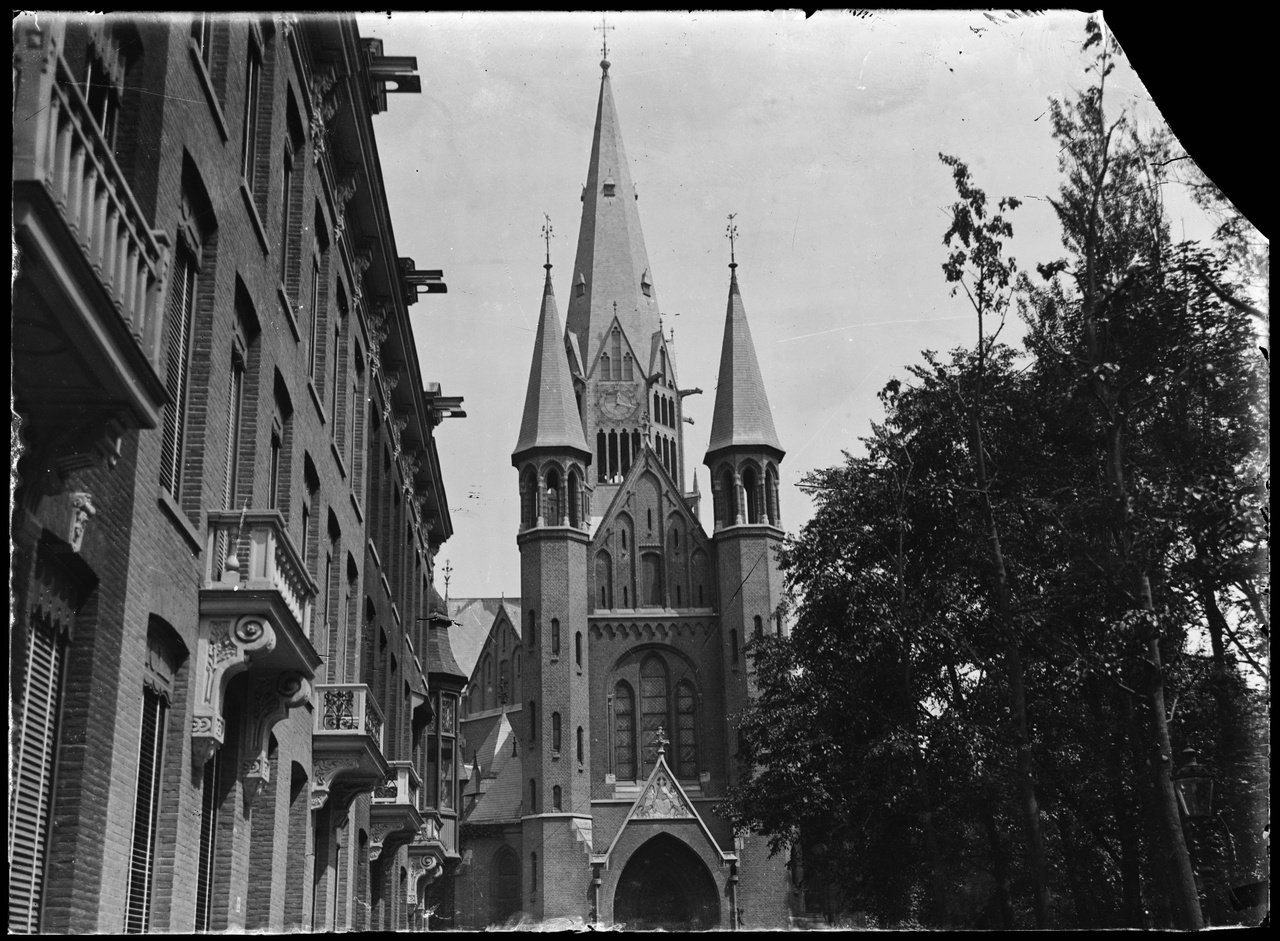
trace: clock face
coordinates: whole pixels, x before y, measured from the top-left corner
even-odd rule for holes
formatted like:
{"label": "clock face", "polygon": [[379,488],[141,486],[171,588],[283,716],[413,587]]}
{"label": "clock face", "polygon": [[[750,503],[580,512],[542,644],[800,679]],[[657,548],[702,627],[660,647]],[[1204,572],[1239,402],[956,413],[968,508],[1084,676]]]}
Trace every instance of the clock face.
{"label": "clock face", "polygon": [[597,402],[602,413],[608,418],[619,421],[631,418],[639,408],[639,402],[638,397],[634,389],[629,387],[614,389],[603,389],[598,393]]}

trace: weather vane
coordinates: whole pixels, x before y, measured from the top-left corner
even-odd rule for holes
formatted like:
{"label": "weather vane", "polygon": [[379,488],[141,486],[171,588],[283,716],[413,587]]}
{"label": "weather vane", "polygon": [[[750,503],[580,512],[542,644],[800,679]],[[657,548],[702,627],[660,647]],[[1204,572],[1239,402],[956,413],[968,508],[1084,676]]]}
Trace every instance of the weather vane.
{"label": "weather vane", "polygon": [[542,233],[546,247],[546,261],[545,266],[549,271],[551,267],[549,256],[549,245],[550,241],[553,236],[553,229],[548,215],[544,212],[544,216],[545,222],[542,228]]}
{"label": "weather vane", "polygon": [[736,268],[735,249],[735,242],[737,234],[737,228],[733,221],[737,213],[732,213],[728,215],[729,224],[726,229],[726,233],[731,245],[731,268]]}
{"label": "weather vane", "polygon": [[608,59],[607,52],[607,32],[616,28],[608,25],[605,15],[602,14],[602,20],[601,25],[593,28],[602,33],[602,59],[606,64]]}

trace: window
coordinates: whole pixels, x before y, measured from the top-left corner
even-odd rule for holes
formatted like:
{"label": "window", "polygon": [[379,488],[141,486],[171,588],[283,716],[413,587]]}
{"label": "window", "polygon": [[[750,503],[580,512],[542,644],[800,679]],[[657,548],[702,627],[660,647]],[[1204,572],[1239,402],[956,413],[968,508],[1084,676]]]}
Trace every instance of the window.
{"label": "window", "polygon": [[649,552],[642,556],[644,583],[644,603],[651,606],[662,606],[663,602],[662,569],[660,556],[656,553]]}
{"label": "window", "polygon": [[584,763],[584,731],[583,727],[579,726],[576,731],[576,759],[579,764]]}
{"label": "window", "polygon": [[562,789],[558,784],[553,787],[553,809],[556,813],[562,811]]}
{"label": "window", "polygon": [[537,710],[537,702],[531,700],[528,705],[529,711],[528,723],[529,739],[529,748],[532,749],[536,748],[538,735]]}
{"label": "window", "polygon": [[570,470],[568,477],[567,509],[569,525],[576,528],[580,526],[579,515],[579,506],[581,499],[579,481],[579,476],[576,470]]}
{"label": "window", "polygon": [[537,486],[536,477],[533,470],[529,468],[523,476],[520,490],[521,498],[521,510],[522,528],[527,529],[535,527],[537,518]]}
{"label": "window", "polygon": [[221,760],[224,749],[219,748],[204,765],[201,801],[201,821],[196,894],[196,930],[209,931],[213,926],[213,872],[216,856],[216,841],[220,801],[219,794],[221,779]]}
{"label": "window", "polygon": [[635,780],[637,777],[635,745],[635,710],[634,695],[630,686],[624,681],[619,681],[615,687],[614,704],[614,765],[616,777],[622,780]]}
{"label": "window", "polygon": [[552,749],[554,753],[558,754],[561,749],[562,740],[561,733],[561,717],[559,712],[552,712]]}
{"label": "window", "polygon": [[603,609],[612,608],[612,583],[611,560],[606,552],[601,551],[596,555],[595,577],[599,600],[599,607]]}
{"label": "window", "polygon": [[226,466],[224,488],[224,506],[229,509],[234,509],[237,502],[237,479],[239,475],[240,442],[243,406],[245,363],[238,350],[232,349],[228,399],[227,441]]}
{"label": "window", "polygon": [[580,273],[575,284],[576,296],[580,297],[584,296],[586,288],[586,284],[584,276]]}
{"label": "window", "polygon": [[609,378],[616,380],[621,379],[622,344],[620,328],[614,326],[612,333],[612,354],[611,361],[613,370]]}
{"label": "window", "polygon": [[551,621],[551,653],[553,657],[558,657],[560,653],[560,623],[558,619],[553,618]]}
{"label": "window", "polygon": [[[538,857],[536,851],[531,854],[531,891],[536,892],[538,885],[538,876],[537,867]],[[531,786],[536,786],[535,782],[531,782]]]}
{"label": "window", "polygon": [[321,285],[320,266],[317,247],[317,256],[313,258],[311,288],[308,375],[314,380],[316,376],[316,371],[320,352],[321,335],[320,331],[322,314],[320,292]]}
{"label": "window", "polygon": [[730,633],[731,663],[739,663],[739,644],[737,631],[731,628]]}
{"label": "window", "polygon": [[754,636],[758,639],[764,637],[764,632],[762,618],[759,616],[754,616]]}
{"label": "window", "polygon": [[623,380],[633,380],[634,376],[633,367],[633,358],[629,352],[623,356],[623,372],[622,376]]}
{"label": "window", "polygon": [[[530,813],[535,815],[538,811],[537,792],[537,783],[536,779],[530,779],[529,785],[530,805]],[[536,888],[536,883],[534,887]]]}
{"label": "window", "polygon": [[334,320],[330,336],[332,344],[329,356],[329,374],[327,379],[329,391],[329,416],[331,423],[331,433],[333,442],[341,455],[345,444],[345,436],[339,433],[339,396],[342,336],[342,329],[347,317],[347,303],[340,284],[338,290],[338,315]]}
{"label": "window", "polygon": [[775,614],[776,627],[775,634],[780,637],[783,635],[783,616],[780,611]]}
{"label": "window", "polygon": [[553,469],[547,473],[547,506],[546,521],[547,525],[556,526],[561,525],[562,521],[561,490],[561,483],[559,473]]}
{"label": "window", "polygon": [[531,608],[528,613],[527,633],[529,646],[532,647],[536,646],[537,638],[537,627],[536,612]]}
{"label": "window", "polygon": [[640,672],[641,690],[641,734],[646,768],[651,767],[656,763],[658,730],[670,730],[668,673],[665,664],[660,658],[651,655],[643,661]]}
{"label": "window", "polygon": [[742,474],[742,484],[745,496],[746,510],[746,519],[749,524],[755,524],[760,522],[760,505],[757,482],[757,474],[753,468],[747,467]]}
{"label": "window", "polygon": [[677,775],[683,778],[692,778],[697,776],[696,730],[696,697],[692,686],[687,680],[679,682],[676,692],[676,701],[677,723],[675,738],[675,762]]}
{"label": "window", "polygon": [[195,309],[197,282],[196,260],[191,250],[183,243],[176,253],[167,311],[166,384],[169,400],[166,404],[163,417],[161,449],[161,486],[177,499],[180,493],[184,459],[191,338]]}
{"label": "window", "polygon": [[39,930],[46,846],[53,793],[52,785],[57,743],[57,722],[61,699],[64,645],[53,626],[45,619],[31,616],[27,637],[25,675],[20,701],[15,703],[18,733],[11,759],[11,785],[9,813],[9,932],[34,933]]}
{"label": "window", "polygon": [[214,63],[213,56],[213,34],[215,26],[213,16],[208,13],[198,13],[193,19],[191,30],[191,40],[198,53],[207,72],[212,76]]}
{"label": "window", "polygon": [[651,296],[651,284],[649,280],[649,272],[646,268],[641,277],[641,287],[642,291],[645,296]]}
{"label": "window", "polygon": [[257,135],[262,62],[261,52],[256,41],[252,37],[249,41],[246,62],[246,72],[244,114],[242,132],[242,177],[248,185],[250,193],[254,193],[255,168],[257,157]]}
{"label": "window", "polygon": [[282,165],[281,222],[279,239],[280,257],[280,286],[287,291],[292,239],[292,207],[294,183],[294,156],[290,148],[286,146],[283,154]]}
{"label": "window", "polygon": [[89,111],[94,122],[98,127],[109,149],[116,150],[121,103],[122,83],[127,65],[123,60],[117,39],[110,31],[104,30],[101,40],[96,39],[90,43],[86,51],[84,77],[82,85]]}
{"label": "window", "polygon": [[279,509],[281,505],[280,494],[280,477],[282,445],[281,436],[278,430],[274,429],[271,438],[269,461],[269,505],[271,509]]}
{"label": "window", "polygon": [[[155,842],[162,780],[163,740],[168,708],[166,699],[148,686],[143,689],[142,722],[136,788],[135,807],[125,925],[127,933],[145,933],[149,930],[154,869]],[[204,857],[202,852],[201,861],[203,867]]]}
{"label": "window", "polygon": [[580,631],[575,633],[575,666],[582,667],[582,634]]}
{"label": "window", "polygon": [[600,430],[597,434],[596,451],[597,482],[602,483],[606,481],[607,477],[607,439],[604,431]]}
{"label": "window", "polygon": [[726,526],[736,525],[738,510],[737,489],[732,470],[725,469],[721,476],[720,500],[722,512],[720,517],[721,525]]}

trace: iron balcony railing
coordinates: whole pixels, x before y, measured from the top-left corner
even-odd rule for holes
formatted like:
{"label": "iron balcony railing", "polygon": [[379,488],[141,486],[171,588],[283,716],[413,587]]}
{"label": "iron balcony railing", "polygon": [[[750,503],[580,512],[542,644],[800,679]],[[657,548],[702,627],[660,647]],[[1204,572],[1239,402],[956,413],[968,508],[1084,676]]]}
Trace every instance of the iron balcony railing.
{"label": "iron balcony railing", "polygon": [[421,811],[420,801],[421,787],[419,775],[409,761],[394,760],[389,762],[391,773],[384,783],[375,788],[372,799],[374,804],[389,804],[410,805]]}
{"label": "iron balcony railing", "polygon": [[321,684],[316,687],[319,705],[315,715],[315,736],[322,738],[355,733],[367,735],[377,743],[379,752],[383,752],[383,715],[369,687],[364,684]]}

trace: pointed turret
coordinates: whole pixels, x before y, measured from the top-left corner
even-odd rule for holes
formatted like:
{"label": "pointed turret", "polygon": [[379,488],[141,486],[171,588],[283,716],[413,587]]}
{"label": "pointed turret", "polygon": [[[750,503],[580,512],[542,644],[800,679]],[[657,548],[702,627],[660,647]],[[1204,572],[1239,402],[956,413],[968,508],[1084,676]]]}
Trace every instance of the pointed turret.
{"label": "pointed turret", "polygon": [[513,456],[513,463],[517,463],[523,453],[536,448],[578,451],[590,458],[591,452],[586,443],[561,330],[548,264],[519,438]]}
{"label": "pointed turret", "polygon": [[779,442],[747,320],[737,278],[736,263],[731,263],[731,279],[712,425],[707,457],[725,448],[768,448],[777,451],[779,459],[784,452]]}
{"label": "pointed turret", "polygon": [[646,351],[651,337],[659,328],[659,310],[638,213],[636,192],[632,181],[611,88],[608,59],[601,62],[602,76],[587,181],[582,194],[583,210],[573,278],[573,293],[568,302],[567,330],[576,337],[587,370],[592,370],[616,312],[622,329],[632,347]]}

